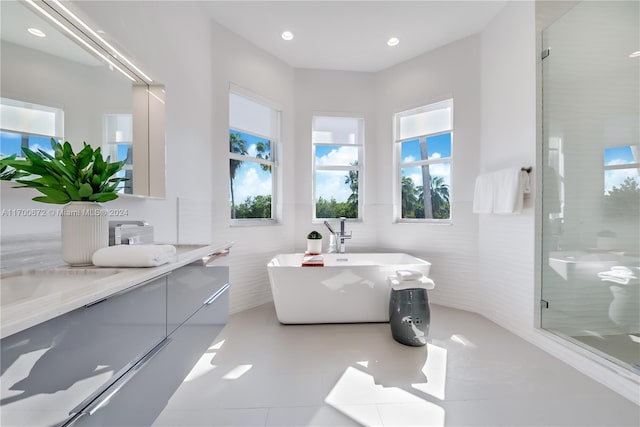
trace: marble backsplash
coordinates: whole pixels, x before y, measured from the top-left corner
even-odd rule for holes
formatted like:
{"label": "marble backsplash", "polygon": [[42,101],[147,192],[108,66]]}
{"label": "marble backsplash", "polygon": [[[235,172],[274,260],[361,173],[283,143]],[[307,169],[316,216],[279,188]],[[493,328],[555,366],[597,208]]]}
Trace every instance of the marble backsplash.
{"label": "marble backsplash", "polygon": [[0,271],[6,272],[26,268],[52,268],[66,265],[62,258],[60,234],[56,233],[48,233],[28,234],[9,236],[3,237],[0,243]]}

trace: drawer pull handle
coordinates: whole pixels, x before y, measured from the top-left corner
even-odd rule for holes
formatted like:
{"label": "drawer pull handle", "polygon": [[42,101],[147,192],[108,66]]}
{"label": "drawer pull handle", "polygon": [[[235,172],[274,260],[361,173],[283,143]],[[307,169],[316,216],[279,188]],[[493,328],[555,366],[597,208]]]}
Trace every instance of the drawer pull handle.
{"label": "drawer pull handle", "polygon": [[[127,371],[116,380],[105,388],[100,390],[96,393],[88,398],[70,412],[69,415],[73,415],[72,419],[63,424],[63,426],[73,425],[80,417],[92,415],[103,406],[131,379],[154,357],[173,340],[170,338],[166,338],[152,349],[138,361],[131,366]],[[83,409],[78,411],[79,407]]]}
{"label": "drawer pull handle", "polygon": [[203,302],[203,305],[209,305],[213,303],[219,296],[230,288],[230,285],[231,284],[227,283],[207,299]]}

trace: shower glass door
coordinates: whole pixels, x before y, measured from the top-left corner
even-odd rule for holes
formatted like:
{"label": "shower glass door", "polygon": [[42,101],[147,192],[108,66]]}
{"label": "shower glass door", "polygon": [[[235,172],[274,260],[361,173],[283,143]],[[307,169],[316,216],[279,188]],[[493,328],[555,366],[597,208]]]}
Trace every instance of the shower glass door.
{"label": "shower glass door", "polygon": [[640,1],[582,1],[543,31],[543,159],[543,210],[541,326],[626,368],[640,372],[640,294],[639,290],[640,202],[639,154],[640,148]]}

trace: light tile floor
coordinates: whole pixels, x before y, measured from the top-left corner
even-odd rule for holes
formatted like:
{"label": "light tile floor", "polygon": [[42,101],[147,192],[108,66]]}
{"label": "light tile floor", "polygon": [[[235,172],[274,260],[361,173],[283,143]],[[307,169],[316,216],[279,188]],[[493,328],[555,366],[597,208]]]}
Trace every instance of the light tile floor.
{"label": "light tile floor", "polygon": [[155,421],[156,426],[478,426],[640,426],[640,408],[537,348],[478,315],[433,305],[429,345],[422,347],[408,347],[393,341],[388,324],[304,325],[282,325],[278,323],[273,305],[267,304],[231,316],[229,323],[194,367]]}

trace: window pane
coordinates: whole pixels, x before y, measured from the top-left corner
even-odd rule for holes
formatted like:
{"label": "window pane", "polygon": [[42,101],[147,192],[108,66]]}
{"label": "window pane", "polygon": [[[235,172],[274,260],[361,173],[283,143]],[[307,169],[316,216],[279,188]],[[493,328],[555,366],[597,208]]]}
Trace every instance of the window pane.
{"label": "window pane", "polygon": [[21,145],[22,135],[15,133],[2,131],[0,134],[0,155],[3,157],[9,156],[14,154],[18,156],[22,156]]}
{"label": "window pane", "polygon": [[317,166],[342,166],[357,165],[358,159],[359,147],[349,146],[331,146],[317,145],[315,148],[315,162]]}
{"label": "window pane", "polygon": [[417,161],[421,159],[420,144],[418,139],[407,141],[401,143],[401,163],[408,163]]}
{"label": "window pane", "polygon": [[315,181],[316,218],[337,218],[341,217],[352,218],[358,218],[358,171],[316,171]]}
{"label": "window pane", "polygon": [[234,93],[230,93],[229,105],[230,123],[230,127],[244,130],[276,140],[279,140],[279,112],[267,106]]}
{"label": "window pane", "polygon": [[315,116],[312,122],[312,143],[329,143],[352,144],[360,143],[361,135],[359,135],[361,119],[356,118],[334,117],[327,117]]}
{"label": "window pane", "polygon": [[636,146],[624,146],[620,147],[604,148],[604,165],[607,166],[618,165],[633,164],[639,162],[637,150]]}
{"label": "window pane", "polygon": [[268,160],[273,160],[271,153],[271,143],[269,140],[259,137],[233,130],[230,130],[230,152],[241,155]]}
{"label": "window pane", "polygon": [[[418,218],[450,219],[450,168],[451,164],[447,162],[429,165],[401,168],[401,199],[402,217],[407,219]],[[423,189],[425,187],[430,188],[428,201],[432,205],[425,210],[425,197]]]}
{"label": "window pane", "polygon": [[133,141],[133,114],[104,114],[104,139],[105,143],[125,143]]}
{"label": "window pane", "polygon": [[231,218],[239,219],[248,218],[272,218],[271,206],[272,194],[272,174],[271,167],[247,160],[245,161],[230,159],[230,186]]}
{"label": "window pane", "polygon": [[[635,185],[636,189],[640,185],[639,168],[626,168],[622,169],[605,170],[604,177],[605,175],[605,185],[604,189],[605,195],[615,193],[620,194],[620,192],[633,192],[633,187],[634,185],[632,181],[635,181]],[[640,188],[634,192],[640,193]]]}
{"label": "window pane", "polygon": [[127,160],[126,165],[133,165],[133,155],[132,148],[133,148],[132,144],[117,144],[117,158],[111,161],[120,161]]}
{"label": "window pane", "polygon": [[22,151],[22,147],[25,146],[29,148],[33,151],[38,151],[39,149],[52,155],[55,153],[51,148],[50,137],[30,135],[3,131],[0,134],[0,155],[3,157],[15,154],[19,157],[24,157]]}
{"label": "window pane", "polygon": [[426,109],[421,109],[412,114],[401,115],[399,122],[399,139],[405,139],[421,135],[436,133],[452,129],[452,107],[450,101],[445,101],[440,103],[434,104]]}
{"label": "window pane", "polygon": [[6,98],[0,98],[0,128],[18,133],[48,135],[61,137],[63,133],[63,112],[61,109],[23,102]]}
{"label": "window pane", "polygon": [[434,159],[451,157],[451,133],[447,133],[439,135],[430,137],[427,138],[428,159]]}

